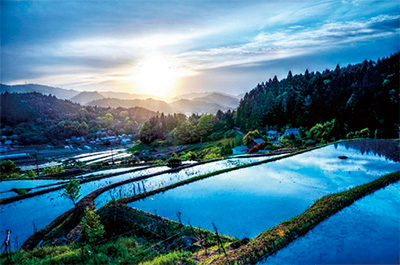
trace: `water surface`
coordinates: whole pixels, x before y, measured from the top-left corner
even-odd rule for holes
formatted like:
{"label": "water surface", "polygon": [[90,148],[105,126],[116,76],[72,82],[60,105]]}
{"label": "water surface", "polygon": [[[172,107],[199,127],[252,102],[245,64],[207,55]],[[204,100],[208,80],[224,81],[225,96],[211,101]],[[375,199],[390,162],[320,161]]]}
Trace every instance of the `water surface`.
{"label": "water surface", "polygon": [[400,246],[400,181],[363,198],[328,219],[316,227],[305,236],[293,242],[288,246],[259,264],[399,264]]}
{"label": "water surface", "polygon": [[[318,199],[327,194],[345,190],[361,184],[367,183],[385,174],[400,170],[400,164],[385,156],[381,153],[367,152],[360,150],[357,146],[353,147],[347,143],[328,146],[281,160],[218,175],[167,191],[130,204],[128,205],[136,208],[163,216],[178,221],[177,212],[181,215],[182,221],[186,224],[190,221],[192,225],[212,230],[212,222],[214,222],[221,233],[240,238],[245,237],[253,237],[285,220],[300,214]],[[339,159],[338,156],[347,156],[347,159]],[[398,143],[389,142],[394,145],[398,147]],[[378,141],[378,145],[387,143]]]}

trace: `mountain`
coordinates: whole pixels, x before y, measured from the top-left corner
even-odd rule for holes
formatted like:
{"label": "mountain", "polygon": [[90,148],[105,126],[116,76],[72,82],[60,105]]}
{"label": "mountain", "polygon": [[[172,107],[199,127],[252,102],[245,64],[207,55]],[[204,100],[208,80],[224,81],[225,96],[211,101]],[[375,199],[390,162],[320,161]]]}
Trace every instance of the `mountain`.
{"label": "mountain", "polygon": [[106,98],[128,99],[146,99],[150,98],[158,100],[166,100],[162,97],[154,96],[155,95],[141,94],[134,94],[119,92],[105,91],[107,92],[99,91],[101,92],[98,92]]}
{"label": "mountain", "polygon": [[62,100],[55,97],[41,94],[36,92],[32,93],[8,93],[0,94],[0,117],[2,125],[2,135],[9,136],[15,134],[20,144],[63,144],[66,139],[72,136],[82,136],[89,140],[98,138],[101,135],[117,135],[123,133],[137,135],[141,125],[152,117],[156,115],[156,113],[141,107],[125,109],[118,108],[112,109],[79,105],[68,100]]}
{"label": "mountain", "polygon": [[169,103],[172,108],[173,108],[175,113],[179,113],[190,114],[194,113],[198,114],[213,113],[215,114],[218,110],[225,111],[231,108],[228,107],[219,105],[215,103],[211,103],[198,100],[192,100],[182,99],[177,101]]}
{"label": "mountain", "polygon": [[167,114],[174,113],[173,109],[169,104],[164,101],[157,100],[153,99],[144,99],[125,100],[113,98],[103,98],[105,99],[100,99],[92,101],[85,105],[92,106],[107,107],[116,108],[120,107],[125,108],[137,107],[141,107],[157,112],[162,112]]}
{"label": "mountain", "polygon": [[193,100],[200,101],[204,101],[204,102],[216,104],[224,106],[233,109],[238,107],[239,103],[239,99],[236,97],[230,95],[214,92],[205,96],[199,97],[194,98]]}
{"label": "mountain", "polygon": [[83,105],[91,101],[105,98],[103,95],[97,92],[82,92],[77,95],[69,99],[73,102],[78,103]]}
{"label": "mountain", "polygon": [[191,93],[181,94],[171,99],[171,101],[176,101],[182,99],[192,100],[192,99],[201,97],[205,97],[213,93],[214,92],[203,92],[201,93]]}
{"label": "mountain", "polygon": [[[71,89],[66,89],[55,87],[35,84],[17,85],[11,85],[0,84],[0,93],[4,93],[7,91],[10,93],[26,93],[37,92],[46,95],[50,94],[55,96],[60,99],[71,99],[81,93],[83,92]],[[164,100],[164,98],[156,96],[144,94],[133,94],[121,92],[104,91],[98,91],[96,92],[104,97],[101,98],[107,98],[130,99],[146,99],[151,98],[159,100]],[[87,102],[97,99],[99,99],[97,94],[94,99],[88,100],[83,100]],[[94,92],[82,91],[89,94]],[[79,102],[78,100],[73,102]]]}
{"label": "mountain", "polygon": [[5,93],[6,91],[10,93],[27,93],[36,92],[41,93],[45,95],[55,95],[57,98],[62,99],[69,99],[79,94],[80,92],[75,90],[69,89],[71,90],[54,87],[42,85],[35,84],[17,85],[13,85],[11,86],[3,84],[0,84],[0,93]]}
{"label": "mountain", "polygon": [[134,94],[119,92],[105,91],[96,91],[94,92],[70,90],[55,87],[33,84],[7,86],[9,85],[0,84],[1,93],[9,92],[10,93],[26,93],[37,92],[46,95],[54,95],[60,99],[67,99],[80,104],[84,105],[105,107],[118,108],[118,107],[129,108],[136,106],[146,108],[150,110],[166,113],[185,113],[189,114],[194,113],[215,113],[219,110],[237,109],[240,100],[234,96],[226,94],[214,92],[195,93],[183,94],[173,98],[165,98],[143,94]]}
{"label": "mountain", "polygon": [[95,106],[116,108],[121,107],[125,108],[136,107],[142,107],[148,109],[152,111],[166,113],[164,114],[182,113],[190,115],[190,114],[195,113],[199,114],[206,113],[215,113],[219,110],[225,111],[229,109],[234,109],[234,107],[231,108],[227,106],[214,103],[207,102],[199,100],[192,100],[182,99],[172,102],[168,103],[164,101],[152,99],[147,99],[143,100],[139,99],[131,100],[124,100],[112,98],[106,98],[102,99],[94,100],[85,105],[91,106]]}

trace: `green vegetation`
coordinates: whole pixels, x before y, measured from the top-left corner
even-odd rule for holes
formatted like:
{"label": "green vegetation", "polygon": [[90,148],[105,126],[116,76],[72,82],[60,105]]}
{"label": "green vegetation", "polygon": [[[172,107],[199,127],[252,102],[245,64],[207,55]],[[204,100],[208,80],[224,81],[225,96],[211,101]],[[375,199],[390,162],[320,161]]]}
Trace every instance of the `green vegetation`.
{"label": "green vegetation", "polygon": [[63,145],[66,139],[74,136],[79,137],[83,137],[88,140],[94,140],[99,137],[123,134],[130,134],[137,136],[141,125],[156,113],[140,107],[125,109],[120,108],[110,109],[100,107],[84,106],[64,100],[57,99],[55,96],[50,95],[46,96],[39,93],[6,93],[0,95],[1,130],[1,134],[5,136],[17,135],[15,140],[19,145],[42,144]]}
{"label": "green vegetation", "polygon": [[[393,138],[398,137],[399,114],[398,109],[399,99],[398,95],[399,87],[399,52],[386,58],[375,61],[365,61],[363,63],[340,68],[338,65],[334,71],[327,69],[322,72],[311,73],[307,70],[302,74],[293,76],[289,73],[287,78],[280,81],[276,77],[258,85],[244,96],[235,115],[235,126],[239,127],[244,131],[250,131],[257,129],[261,131],[265,130],[266,126],[279,128],[294,127],[314,128],[313,133],[326,141],[333,139],[344,139],[348,133],[360,131],[367,127],[372,132],[378,131],[378,138]],[[332,120],[334,120],[334,127],[332,132]],[[368,137],[366,133],[362,137]]]}
{"label": "green vegetation", "polygon": [[10,190],[13,191],[17,193],[19,195],[23,195],[28,194],[31,189],[27,188],[14,188]]}
{"label": "green vegetation", "polygon": [[71,200],[75,206],[77,205],[77,201],[80,197],[80,191],[81,187],[79,181],[74,180],[70,180],[64,188],[64,190],[62,194],[61,195],[66,198]]}
{"label": "green vegetation", "polygon": [[90,211],[88,207],[86,207],[83,219],[82,219],[81,223],[83,231],[82,234],[83,241],[88,244],[95,243],[98,239],[102,238],[105,232],[104,227],[101,223],[99,216],[95,211],[91,210]]}
{"label": "green vegetation", "polygon": [[254,131],[250,131],[243,137],[243,141],[244,145],[248,146],[252,143],[254,139],[261,138],[261,135],[259,131],[257,130],[252,130]]}
{"label": "green vegetation", "polygon": [[47,167],[42,170],[43,174],[46,175],[50,175],[57,174],[65,172],[65,170],[63,166],[60,166],[56,167]]}
{"label": "green vegetation", "polygon": [[350,205],[357,200],[380,189],[400,180],[400,171],[398,171],[384,176],[372,182],[358,186],[349,190],[325,196],[317,201],[303,213],[268,230],[253,239],[246,245],[236,250],[231,251],[227,253],[227,257],[223,255],[203,260],[206,265],[212,260],[212,264],[244,264],[255,263],[264,257],[272,254],[290,243],[300,236],[303,236],[320,223],[341,210]]}
{"label": "green vegetation", "polygon": [[14,162],[10,160],[3,160],[5,161],[0,161],[0,164],[1,174],[9,174],[13,172],[15,168],[16,167]]}
{"label": "green vegetation", "polygon": [[[209,231],[188,226],[172,221],[116,203],[111,203],[96,211],[94,219],[93,212],[87,209],[80,223],[84,227],[96,227],[103,226],[101,234],[104,237],[100,240],[99,233],[89,241],[83,237],[76,242],[69,242],[71,245],[57,246],[51,246],[45,245],[54,242],[58,242],[72,231],[84,235],[84,228],[79,230],[74,229],[76,220],[80,218],[80,214],[75,211],[69,212],[70,216],[63,221],[57,219],[54,224],[54,229],[47,234],[44,239],[44,246],[30,250],[26,250],[18,252],[13,252],[12,261],[16,264],[141,264],[181,264],[194,264],[192,258],[193,254],[201,249],[212,248],[216,245],[217,240],[215,234]],[[219,236],[220,240],[225,245],[234,240],[225,236]],[[0,263],[6,262],[6,258],[1,258]],[[97,221],[87,222],[88,218]],[[93,225],[84,225],[89,222]]]}
{"label": "green vegetation", "polygon": [[176,168],[182,165],[182,160],[178,158],[179,157],[175,154],[174,154],[167,160],[167,164],[166,165],[171,168]]}

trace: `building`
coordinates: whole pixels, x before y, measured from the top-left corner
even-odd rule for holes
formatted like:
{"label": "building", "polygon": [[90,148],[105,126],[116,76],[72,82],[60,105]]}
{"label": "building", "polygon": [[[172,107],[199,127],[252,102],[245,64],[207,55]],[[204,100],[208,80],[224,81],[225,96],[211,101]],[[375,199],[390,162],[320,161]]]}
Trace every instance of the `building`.
{"label": "building", "polygon": [[267,137],[272,138],[280,138],[281,135],[282,134],[275,130],[270,130],[268,131],[267,132]]}
{"label": "building", "polygon": [[282,136],[283,137],[287,136],[291,136],[293,134],[295,136],[300,136],[300,133],[298,129],[296,128],[288,128],[288,130],[287,128]]}
{"label": "building", "polygon": [[260,143],[264,143],[264,140],[260,138],[256,138],[258,139],[254,139],[253,142],[257,145],[262,144]]}
{"label": "building", "polygon": [[238,146],[234,148],[232,148],[232,151],[233,155],[244,154],[248,152],[246,151],[250,150],[245,146],[243,145],[239,145],[241,146]]}

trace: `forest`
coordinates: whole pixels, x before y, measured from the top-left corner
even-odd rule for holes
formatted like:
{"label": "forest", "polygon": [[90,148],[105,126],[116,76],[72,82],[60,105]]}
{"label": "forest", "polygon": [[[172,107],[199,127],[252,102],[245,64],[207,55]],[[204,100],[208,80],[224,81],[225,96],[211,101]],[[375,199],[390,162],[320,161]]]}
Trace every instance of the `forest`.
{"label": "forest", "polygon": [[16,139],[20,145],[41,144],[51,144],[56,145],[62,143],[68,138],[74,136],[89,139],[94,139],[97,137],[122,134],[137,134],[141,125],[156,113],[143,108],[138,107],[126,109],[120,108],[115,109],[86,106],[82,106],[67,100],[62,100],[57,98],[53,95],[43,95],[39,93],[26,93],[20,94],[7,92],[0,95],[1,130],[1,134],[5,136],[16,135]]}
{"label": "forest", "polygon": [[347,134],[367,128],[373,134],[379,138],[394,137],[398,136],[399,116],[399,52],[386,58],[379,59],[375,62],[366,60],[362,63],[341,68],[338,64],[334,71],[328,69],[316,73],[306,70],[304,74],[294,75],[289,71],[287,78],[279,81],[276,76],[264,83],[259,83],[254,89],[247,93],[241,101],[236,113],[235,124],[244,130],[271,128],[278,129],[286,126],[311,128],[317,124],[322,124],[334,120],[334,137],[343,139]]}

